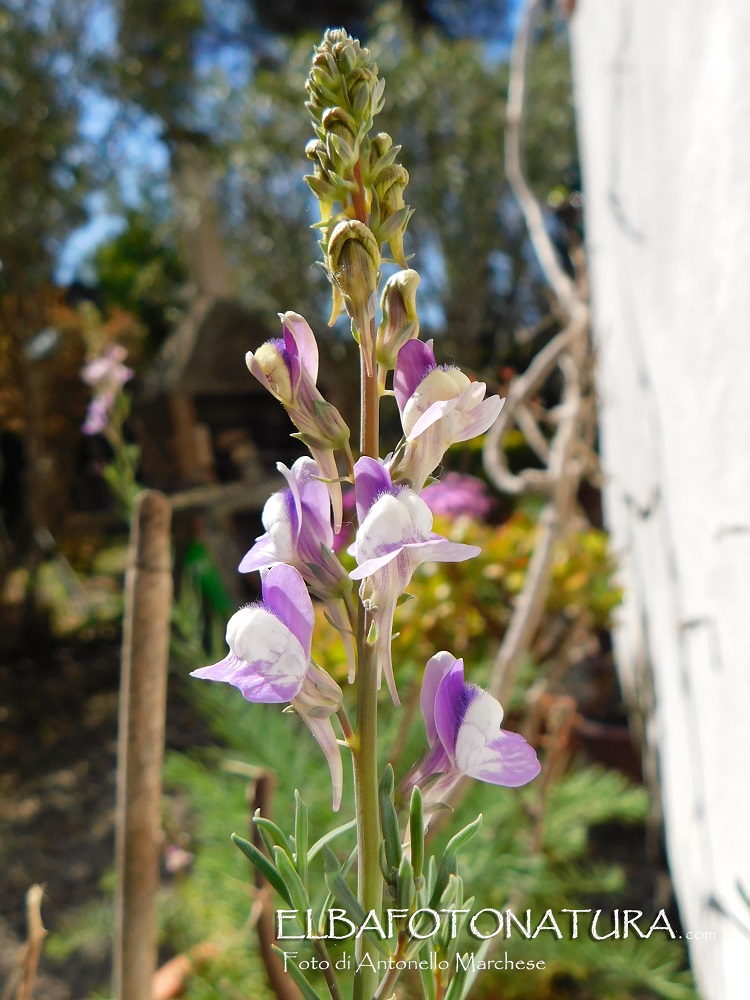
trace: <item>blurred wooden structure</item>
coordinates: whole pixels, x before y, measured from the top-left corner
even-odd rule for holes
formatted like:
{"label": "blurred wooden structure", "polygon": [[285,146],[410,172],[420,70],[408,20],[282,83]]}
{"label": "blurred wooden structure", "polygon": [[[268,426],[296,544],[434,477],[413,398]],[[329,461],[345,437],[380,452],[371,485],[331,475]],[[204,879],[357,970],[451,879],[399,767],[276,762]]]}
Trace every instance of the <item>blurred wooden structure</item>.
{"label": "blurred wooden structure", "polygon": [[243,357],[275,334],[264,319],[231,299],[202,296],[195,301],[187,316],[165,343],[142,384],[133,410],[133,423],[142,448],[142,476],[150,485],[173,492],[200,485],[234,480],[257,481],[273,469],[275,459],[296,454],[298,449],[289,447],[288,434],[294,429],[283,410],[248,372]]}

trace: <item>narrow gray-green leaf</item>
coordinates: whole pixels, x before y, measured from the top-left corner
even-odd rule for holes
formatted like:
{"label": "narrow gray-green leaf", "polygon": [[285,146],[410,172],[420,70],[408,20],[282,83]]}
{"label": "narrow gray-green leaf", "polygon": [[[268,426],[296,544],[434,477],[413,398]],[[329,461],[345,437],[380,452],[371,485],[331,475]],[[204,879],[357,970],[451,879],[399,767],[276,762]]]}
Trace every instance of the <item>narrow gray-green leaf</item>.
{"label": "narrow gray-green leaf", "polygon": [[291,907],[292,901],[289,891],[276,868],[253,844],[233,833],[230,838],[265,878]]}
{"label": "narrow gray-green leaf", "polygon": [[273,944],[273,949],[284,964],[287,972],[300,990],[305,1000],[322,1000],[320,994],[313,988],[292,958],[282,949]]}
{"label": "narrow gray-green leaf", "polygon": [[356,827],[356,818],[330,831],[315,842],[308,852],[308,863],[328,844],[336,838],[346,832]]}
{"label": "narrow gray-green leaf", "polygon": [[295,862],[298,873],[306,891],[308,882],[308,815],[307,808],[298,790],[295,790]]}
{"label": "narrow gray-green leaf", "polygon": [[482,814],[480,813],[474,822],[468,825],[452,837],[447,846],[444,853],[447,855],[452,854],[457,855],[460,850],[469,842],[479,829],[482,823]]}
{"label": "narrow gray-green leaf", "polygon": [[415,879],[419,878],[422,874],[424,859],[424,827],[423,804],[421,792],[418,786],[415,786],[412,793],[410,807],[410,834],[412,867]]}
{"label": "narrow gray-green leaf", "polygon": [[308,895],[304,885],[292,861],[282,847],[276,846],[274,850],[274,859],[279,873],[287,887],[292,901],[292,906],[298,910],[298,915],[301,921],[305,912],[309,907]]}
{"label": "narrow gray-green leaf", "polygon": [[283,848],[291,860],[293,856],[293,848],[288,836],[284,833],[278,825],[269,819],[261,816],[257,811],[253,818],[253,822],[261,831],[266,833],[271,839],[273,843]]}
{"label": "narrow gray-green leaf", "polygon": [[450,876],[457,874],[457,860],[455,854],[449,854],[446,852],[443,856],[440,867],[438,871],[429,904],[429,908],[435,909],[439,903],[442,896],[449,883]]}

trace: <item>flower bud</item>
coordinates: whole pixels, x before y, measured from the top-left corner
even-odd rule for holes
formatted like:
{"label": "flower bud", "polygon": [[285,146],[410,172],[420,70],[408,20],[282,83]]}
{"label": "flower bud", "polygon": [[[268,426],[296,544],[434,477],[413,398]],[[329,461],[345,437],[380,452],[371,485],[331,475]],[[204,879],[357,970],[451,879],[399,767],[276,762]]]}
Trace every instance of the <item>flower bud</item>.
{"label": "flower bud", "polygon": [[378,160],[391,150],[393,144],[391,136],[387,133],[379,133],[371,138],[370,153],[370,164],[373,168]]}
{"label": "flower bud", "polygon": [[324,132],[334,134],[344,139],[353,146],[356,142],[357,136],[357,128],[356,123],[352,116],[339,107],[326,108],[321,119],[321,124]]}
{"label": "flower bud", "polygon": [[325,147],[327,160],[336,174],[343,176],[352,170],[359,157],[357,127],[353,118],[340,107],[326,109],[321,117],[322,129],[318,130],[320,134],[325,135]]}
{"label": "flower bud", "polygon": [[327,155],[325,143],[316,138],[311,140],[306,144],[305,151],[305,155],[310,159],[318,162],[323,170],[326,166],[326,161]]}
{"label": "flower bud", "polygon": [[385,286],[381,300],[382,321],[377,331],[376,352],[377,360],[384,372],[395,368],[398,352],[407,341],[418,336],[419,330],[419,322],[416,309],[416,291],[420,281],[420,275],[415,270],[407,269],[398,272],[389,279]]}
{"label": "flower bud", "polygon": [[367,343],[371,322],[375,313],[375,294],[377,290],[381,257],[378,244],[370,229],[358,220],[344,220],[337,225],[331,234],[328,244],[328,266],[329,274],[342,295],[348,313],[355,323],[368,367],[368,373],[372,374],[372,353],[374,345]]}
{"label": "flower bud", "polygon": [[403,237],[411,212],[405,204],[403,194],[409,179],[408,171],[401,164],[395,163],[380,171],[375,182],[375,192],[377,196],[380,216],[377,234],[380,242],[389,242],[394,258],[402,267],[406,267],[403,248]]}

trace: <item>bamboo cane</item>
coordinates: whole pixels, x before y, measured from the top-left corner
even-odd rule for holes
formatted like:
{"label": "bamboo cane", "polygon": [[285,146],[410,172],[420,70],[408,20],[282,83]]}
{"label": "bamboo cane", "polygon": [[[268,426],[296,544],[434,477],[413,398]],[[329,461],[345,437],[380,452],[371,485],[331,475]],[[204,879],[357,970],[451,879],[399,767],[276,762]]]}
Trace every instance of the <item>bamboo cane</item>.
{"label": "bamboo cane", "polygon": [[133,516],[125,592],[125,608],[122,652],[118,752],[116,839],[117,887],[115,901],[115,925],[113,985],[115,1000],[150,1000],[157,955],[156,896],[159,879],[160,810],[172,580],[170,552],[170,501],[158,491],[144,491],[137,497]]}

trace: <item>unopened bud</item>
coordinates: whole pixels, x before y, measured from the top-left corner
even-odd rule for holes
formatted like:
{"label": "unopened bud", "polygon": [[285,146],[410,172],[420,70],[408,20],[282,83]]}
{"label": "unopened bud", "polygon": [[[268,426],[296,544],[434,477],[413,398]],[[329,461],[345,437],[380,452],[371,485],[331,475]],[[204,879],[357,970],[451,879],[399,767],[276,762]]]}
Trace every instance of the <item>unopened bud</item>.
{"label": "unopened bud", "polygon": [[332,107],[325,110],[322,117],[321,122],[323,129],[326,133],[332,133],[344,139],[353,145],[356,141],[357,133],[357,127],[353,117],[340,107]]}
{"label": "unopened bud", "polygon": [[378,174],[375,185],[379,211],[379,225],[377,229],[377,235],[380,242],[389,242],[394,257],[402,267],[406,266],[403,250],[403,237],[412,211],[404,203],[404,190],[409,179],[408,171],[401,164],[395,163],[383,168]]}
{"label": "unopened bud", "polygon": [[326,149],[325,144],[318,138],[309,140],[305,147],[305,154],[310,160],[317,161],[321,167],[325,166]]}
{"label": "unopened bud", "polygon": [[419,332],[419,323],[416,307],[416,291],[420,281],[420,275],[415,270],[407,269],[398,272],[389,279],[385,286],[381,300],[382,321],[377,332],[377,361],[386,371],[395,368],[396,360],[401,347],[409,340],[417,337]]}
{"label": "unopened bud", "polygon": [[378,280],[381,257],[378,244],[370,229],[359,220],[344,220],[337,225],[331,234],[328,244],[328,264],[329,272],[343,296],[347,311],[356,324],[361,339],[367,336],[370,321],[375,313],[374,303]]}
{"label": "unopened bud", "polygon": [[320,134],[325,135],[325,144],[326,154],[337,174],[343,175],[353,168],[359,157],[357,129],[356,123],[350,114],[339,107],[325,109],[321,120],[322,130]]}
{"label": "unopened bud", "polygon": [[387,133],[379,133],[371,138],[371,155],[370,157],[371,165],[373,165],[391,149],[393,144],[391,136]]}

